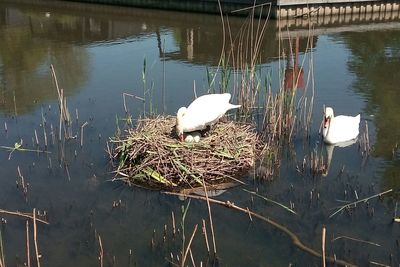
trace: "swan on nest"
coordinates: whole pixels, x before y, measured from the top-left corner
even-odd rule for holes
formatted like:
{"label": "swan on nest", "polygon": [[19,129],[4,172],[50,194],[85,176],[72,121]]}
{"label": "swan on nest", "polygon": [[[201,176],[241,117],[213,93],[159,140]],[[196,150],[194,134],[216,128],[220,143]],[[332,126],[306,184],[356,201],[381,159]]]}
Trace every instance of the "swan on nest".
{"label": "swan on nest", "polygon": [[231,97],[231,93],[225,93],[223,94],[209,94],[201,96],[197,98],[187,107],[182,107],[178,110],[177,114],[176,123],[176,132],[181,141],[185,140],[184,139],[184,133],[196,131],[205,129],[208,126],[212,125],[218,121],[228,110],[238,108],[241,106],[229,103]]}

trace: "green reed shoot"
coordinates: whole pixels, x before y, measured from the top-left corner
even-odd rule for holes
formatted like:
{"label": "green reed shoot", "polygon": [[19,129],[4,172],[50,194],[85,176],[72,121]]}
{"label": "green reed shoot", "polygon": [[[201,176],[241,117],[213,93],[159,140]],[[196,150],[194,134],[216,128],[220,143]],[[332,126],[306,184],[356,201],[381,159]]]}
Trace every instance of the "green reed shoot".
{"label": "green reed shoot", "polygon": [[143,64],[142,74],[143,90],[143,99],[144,97],[143,106],[143,113],[145,116],[146,108],[146,99],[147,89],[147,85],[146,80],[147,82],[146,71],[146,57],[144,57]]}

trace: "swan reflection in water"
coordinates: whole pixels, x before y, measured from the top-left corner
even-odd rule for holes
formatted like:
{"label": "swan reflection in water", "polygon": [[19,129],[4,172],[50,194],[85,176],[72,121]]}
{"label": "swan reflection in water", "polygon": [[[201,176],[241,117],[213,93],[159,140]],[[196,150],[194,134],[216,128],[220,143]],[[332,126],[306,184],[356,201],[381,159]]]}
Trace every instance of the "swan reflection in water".
{"label": "swan reflection in water", "polygon": [[342,148],[350,146],[356,143],[358,139],[359,138],[357,138],[344,142],[342,142],[334,144],[325,144],[327,155],[326,167],[323,173],[322,172],[322,176],[326,177],[328,175],[332,159],[334,148],[337,147]]}

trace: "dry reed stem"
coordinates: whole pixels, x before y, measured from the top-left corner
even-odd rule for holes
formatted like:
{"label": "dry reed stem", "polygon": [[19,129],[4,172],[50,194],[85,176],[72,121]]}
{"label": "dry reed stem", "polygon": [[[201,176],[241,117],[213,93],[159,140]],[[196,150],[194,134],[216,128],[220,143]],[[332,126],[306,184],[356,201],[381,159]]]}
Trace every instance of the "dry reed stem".
{"label": "dry reed stem", "polygon": [[103,257],[104,259],[104,254],[102,242],[101,237],[102,236],[98,235],[98,240],[100,249],[99,253],[100,267],[103,267],[104,266]]}
{"label": "dry reed stem", "polygon": [[85,123],[82,124],[81,129],[81,136],[80,145],[82,149],[83,145],[83,143],[84,135],[83,137],[84,131],[84,127],[88,125],[88,123],[86,120]]}
{"label": "dry reed stem", "polygon": [[[244,208],[240,207],[229,201],[226,202],[210,198],[209,197],[209,202],[239,211],[246,214],[250,214],[255,217],[271,225],[279,230],[289,236],[292,241],[293,245],[315,257],[322,258],[321,253],[303,244],[297,235],[284,226],[272,220],[252,211],[248,210],[248,208]],[[327,257],[326,259],[328,262],[337,264],[342,266],[355,267],[356,265],[350,263],[343,260],[337,259],[333,257]],[[184,194],[172,192],[162,192],[165,194],[192,198],[201,200],[206,201],[206,198],[201,196]]]}
{"label": "dry reed stem", "polygon": [[34,242],[36,257],[37,263],[37,267],[40,267],[40,258],[38,246],[37,239],[37,233],[36,216],[36,210],[34,207],[33,212],[33,217],[34,237]]}
{"label": "dry reed stem", "polygon": [[202,224],[203,222],[202,228],[205,241],[207,249],[208,254],[210,253],[210,249],[208,239],[207,229],[206,226],[205,221],[206,220],[202,219]]}
{"label": "dry reed stem", "polygon": [[172,211],[171,215],[172,219],[172,224],[173,234],[174,238],[176,234],[176,230],[175,219],[174,212]]}
{"label": "dry reed stem", "polygon": [[349,208],[354,207],[359,203],[364,203],[371,199],[376,197],[380,197],[385,194],[389,193],[393,191],[393,189],[390,189],[383,192],[375,194],[369,197],[364,198],[360,200],[355,201],[339,207],[336,211],[329,216],[329,218],[331,218],[338,213],[346,208]]}
{"label": "dry reed stem", "polygon": [[376,262],[377,261],[369,261],[369,263],[370,263],[377,266],[384,267],[390,267],[390,265],[388,265]]}
{"label": "dry reed stem", "polygon": [[0,229],[0,267],[6,267],[5,261],[4,250],[3,242],[2,237],[2,233]]}
{"label": "dry reed stem", "polygon": [[192,243],[194,237],[197,231],[198,225],[197,223],[195,226],[192,234],[186,249],[184,252],[181,262],[181,267],[184,267],[186,259]]}
{"label": "dry reed stem", "polygon": [[60,114],[59,123],[59,141],[61,141],[62,135],[62,129],[64,129],[64,137],[68,139],[72,137],[71,123],[71,119],[67,105],[67,101],[65,96],[64,95],[64,91],[63,89],[59,87],[57,76],[54,68],[52,64],[51,63],[50,67],[54,83],[58,94],[59,110]]}
{"label": "dry reed stem", "polygon": [[368,241],[355,238],[347,236],[339,236],[337,237],[332,239],[331,242],[334,242],[340,239],[346,239],[354,241],[363,243],[376,246],[380,247],[382,245],[372,242]]}
{"label": "dry reed stem", "polygon": [[27,263],[27,267],[31,267],[30,256],[30,249],[29,232],[29,222],[27,219],[26,224],[26,249]]}
{"label": "dry reed stem", "polygon": [[193,267],[196,267],[195,261],[193,255],[191,248],[190,250],[189,248],[189,252],[191,260]]}
{"label": "dry reed stem", "polygon": [[[9,211],[1,209],[0,208],[0,213],[11,215],[23,217],[32,219],[35,217],[29,213],[25,213],[17,211],[13,212],[14,211]],[[45,221],[41,219],[36,218],[35,221],[36,221],[49,225],[49,222]]]}
{"label": "dry reed stem", "polygon": [[326,257],[325,252],[326,236],[326,228],[327,227],[323,226],[322,231],[322,263],[323,267],[326,267]]}
{"label": "dry reed stem", "polygon": [[215,237],[213,223],[211,210],[208,195],[207,190],[205,186],[204,179],[203,181],[203,187],[206,199],[207,206],[209,217],[210,224],[212,237],[214,251],[214,255],[218,254],[217,253]]}

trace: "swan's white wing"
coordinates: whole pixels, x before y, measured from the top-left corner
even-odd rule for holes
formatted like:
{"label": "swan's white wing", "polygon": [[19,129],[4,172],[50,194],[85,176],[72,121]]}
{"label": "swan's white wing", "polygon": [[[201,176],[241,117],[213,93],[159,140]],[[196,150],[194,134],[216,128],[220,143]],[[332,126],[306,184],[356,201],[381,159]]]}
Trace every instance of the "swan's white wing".
{"label": "swan's white wing", "polygon": [[355,139],[348,140],[343,142],[341,142],[334,144],[335,147],[339,147],[342,148],[350,146],[356,143],[357,142],[357,138],[353,138]]}
{"label": "swan's white wing", "polygon": [[197,110],[195,111],[201,110],[208,106],[213,106],[224,105],[228,103],[231,97],[230,93],[227,93],[223,94],[210,94],[201,96],[195,99],[188,107],[188,111],[191,110]]}
{"label": "swan's white wing", "polygon": [[359,134],[359,130],[360,114],[354,117],[350,116],[339,115],[341,116],[334,117],[331,121],[329,127],[326,132],[324,128],[324,140],[329,143],[333,144],[348,141],[356,138]]}
{"label": "swan's white wing", "polygon": [[187,132],[191,131],[204,129],[208,125],[215,123],[218,119],[222,117],[228,109],[232,108],[232,104],[229,104],[230,96],[229,92],[225,94],[216,94],[204,95],[198,98],[191,103],[188,108],[183,118],[184,131]]}

